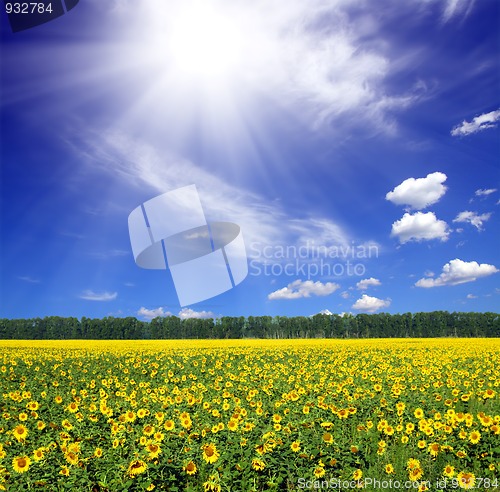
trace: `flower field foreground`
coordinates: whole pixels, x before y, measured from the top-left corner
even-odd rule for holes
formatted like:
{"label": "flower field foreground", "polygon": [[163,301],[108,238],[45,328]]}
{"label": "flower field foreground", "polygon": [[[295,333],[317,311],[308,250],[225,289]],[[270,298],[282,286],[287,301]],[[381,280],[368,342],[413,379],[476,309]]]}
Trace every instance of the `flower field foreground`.
{"label": "flower field foreground", "polygon": [[318,484],[347,482],[365,490],[381,490],[373,480],[410,482],[413,490],[437,490],[436,483],[447,479],[448,489],[498,490],[500,471],[500,341],[496,339],[381,339],[373,340],[83,341],[1,341],[0,490],[122,491],[131,490],[224,491],[300,490]]}

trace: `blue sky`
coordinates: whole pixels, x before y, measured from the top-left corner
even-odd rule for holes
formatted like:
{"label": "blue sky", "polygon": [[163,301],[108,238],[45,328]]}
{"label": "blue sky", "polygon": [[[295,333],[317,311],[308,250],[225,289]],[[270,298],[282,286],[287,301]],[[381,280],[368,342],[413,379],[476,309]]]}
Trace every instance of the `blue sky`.
{"label": "blue sky", "polygon": [[[5,14],[1,20],[1,279],[0,316],[12,318],[53,315],[82,317],[179,315],[184,316],[310,315],[319,312],[498,311],[499,301],[500,134],[499,3],[493,0],[411,0],[407,2],[355,0],[270,1],[84,1],[61,18],[26,31],[11,34]],[[223,294],[189,306],[181,306],[169,271],[140,269],[133,260],[127,221],[132,210],[153,197],[195,183],[207,220],[235,222],[241,227],[248,256],[249,274],[243,282]]]}

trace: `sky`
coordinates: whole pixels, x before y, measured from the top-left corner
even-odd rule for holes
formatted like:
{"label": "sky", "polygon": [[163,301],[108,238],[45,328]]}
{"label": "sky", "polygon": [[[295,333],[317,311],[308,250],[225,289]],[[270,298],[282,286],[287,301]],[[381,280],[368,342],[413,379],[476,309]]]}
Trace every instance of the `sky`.
{"label": "sky", "polygon": [[[500,4],[494,0],[378,0],[255,0],[251,2],[220,0],[84,0],[60,18],[13,34],[4,11],[1,16],[0,61],[1,95],[1,172],[0,317],[23,318],[50,316],[135,316],[146,321],[157,316],[204,317],[266,315],[307,316],[319,313],[397,313],[442,310],[499,312],[500,298],[500,66]],[[133,210],[155,197],[195,184],[206,223],[229,222],[240,226],[247,257],[248,275],[234,287],[194,304],[182,305],[171,269],[143,269],[135,263],[127,219]],[[204,272],[184,279],[200,290],[216,281]],[[164,222],[184,221],[165,209]]]}

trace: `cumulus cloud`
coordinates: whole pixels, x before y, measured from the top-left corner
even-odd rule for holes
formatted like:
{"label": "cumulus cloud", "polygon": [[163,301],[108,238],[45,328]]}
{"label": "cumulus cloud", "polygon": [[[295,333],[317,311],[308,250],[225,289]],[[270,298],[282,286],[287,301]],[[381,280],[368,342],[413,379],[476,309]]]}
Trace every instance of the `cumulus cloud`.
{"label": "cumulus cloud", "polygon": [[479,189],[475,191],[475,195],[478,196],[487,196],[497,191],[497,189]]}
{"label": "cumulus cloud", "polygon": [[215,314],[209,311],[195,311],[189,308],[182,308],[178,315],[180,319],[185,319],[194,318],[198,319],[215,318]]}
{"label": "cumulus cloud", "polygon": [[479,215],[475,212],[469,211],[464,211],[459,213],[453,222],[463,222],[471,224],[479,230],[482,230],[484,221],[488,221],[492,214],[490,213],[486,213]]}
{"label": "cumulus cloud", "polygon": [[[154,309],[149,309],[142,307],[138,310],[137,314],[142,317],[148,320],[151,320],[157,317],[168,317],[174,315],[169,311],[165,311],[163,307],[159,307]],[[184,308],[179,311],[177,316],[181,319],[198,318],[198,319],[209,318],[215,318],[214,313],[207,311],[195,311],[189,308]]]}
{"label": "cumulus cloud", "polygon": [[466,262],[459,259],[454,259],[444,265],[441,274],[436,278],[423,278],[416,282],[416,287],[429,288],[450,285],[456,285],[474,281],[479,278],[488,276],[498,272],[499,271],[494,265],[486,264],[479,264],[475,261]]}
{"label": "cumulus cloud", "polygon": [[370,287],[380,286],[381,284],[380,280],[372,277],[371,278],[360,280],[356,285],[359,290],[365,290],[369,288]]}
{"label": "cumulus cloud", "polygon": [[438,220],[433,212],[416,212],[415,214],[405,213],[401,219],[392,224],[391,237],[398,237],[401,244],[413,241],[417,241],[437,239],[444,241],[448,240],[449,232],[448,224],[444,221]]}
{"label": "cumulus cloud", "polygon": [[500,119],[500,109],[493,111],[488,113],[482,114],[476,117],[470,122],[464,121],[452,129],[451,134],[453,136],[467,136],[484,130],[489,128],[493,128],[497,126],[497,123]]}
{"label": "cumulus cloud", "polygon": [[172,316],[172,312],[164,311],[163,307],[161,307],[154,309],[148,309],[144,307],[142,307],[138,310],[137,314],[142,317],[146,319],[151,320],[157,317],[165,317]]}
{"label": "cumulus cloud", "polygon": [[97,293],[91,290],[85,290],[79,297],[82,299],[86,300],[95,301],[111,301],[116,299],[118,294],[116,293],[118,292],[107,292]]}
{"label": "cumulus cloud", "polygon": [[407,205],[413,209],[423,209],[437,202],[445,193],[447,189],[443,184],[447,178],[446,174],[439,172],[429,173],[425,178],[408,178],[391,191],[386,194],[386,199],[397,205]]}
{"label": "cumulus cloud", "polygon": [[291,283],[287,286],[283,288],[273,292],[268,295],[268,300],[289,299],[293,299],[304,298],[314,296],[325,296],[329,295],[338,289],[341,285],[331,282],[323,283],[319,281],[314,282],[310,280],[303,281],[299,279]]}
{"label": "cumulus cloud", "polygon": [[326,315],[330,316],[334,314],[333,313],[327,309],[321,310],[319,314]]}
{"label": "cumulus cloud", "polygon": [[385,300],[363,294],[361,298],[356,301],[352,306],[352,310],[353,309],[370,313],[373,313],[381,309],[389,306],[392,300],[389,299]]}

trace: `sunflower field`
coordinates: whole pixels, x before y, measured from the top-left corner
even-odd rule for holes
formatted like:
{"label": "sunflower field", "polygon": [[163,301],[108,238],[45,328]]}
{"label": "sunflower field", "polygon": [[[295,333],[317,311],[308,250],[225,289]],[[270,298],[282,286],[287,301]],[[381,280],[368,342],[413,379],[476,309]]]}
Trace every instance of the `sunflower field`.
{"label": "sunflower field", "polygon": [[382,491],[384,483],[414,490],[500,490],[500,341],[496,339],[419,339],[323,340],[111,341],[1,341],[0,382],[0,491],[139,491],[154,490],[220,492],[359,488]]}

